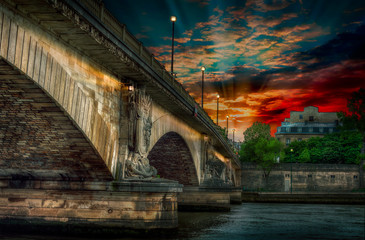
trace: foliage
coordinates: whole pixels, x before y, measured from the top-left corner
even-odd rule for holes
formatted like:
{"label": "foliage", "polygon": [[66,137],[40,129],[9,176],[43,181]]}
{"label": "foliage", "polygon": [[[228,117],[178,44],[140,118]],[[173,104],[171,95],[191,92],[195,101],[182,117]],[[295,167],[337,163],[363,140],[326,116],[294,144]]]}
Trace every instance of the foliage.
{"label": "foliage", "polygon": [[270,139],[271,138],[270,133],[270,126],[267,124],[259,122],[254,122],[251,127],[247,128],[243,134],[244,134],[244,138],[245,140],[241,146],[241,148],[239,152],[240,158],[241,161],[246,162],[256,162],[256,163],[260,161],[259,157],[255,154],[255,147],[260,138],[266,139]]}
{"label": "foliage", "polygon": [[[294,141],[285,149],[286,155],[284,162],[298,162],[319,163],[358,164],[360,161],[358,157],[361,149],[362,138],[360,133],[356,131],[342,131],[338,133],[327,134],[323,138],[317,137],[310,138],[306,141]],[[293,152],[289,151],[293,148]]]}
{"label": "foliage", "polygon": [[365,153],[365,88],[361,88],[356,92],[352,93],[347,105],[349,114],[343,112],[338,115],[344,129],[356,129],[362,135],[362,139],[361,152],[356,159],[357,161],[362,167],[360,171],[360,187],[364,187],[365,184],[363,176],[365,168],[365,160],[363,157]]}
{"label": "foliage", "polygon": [[245,140],[241,146],[239,153],[241,161],[246,162],[252,162],[257,163],[259,167],[263,170],[266,181],[268,177],[273,166],[278,162],[277,159],[284,159],[284,145],[275,138],[271,137],[270,132],[270,126],[267,124],[259,122],[255,122],[253,125],[244,132],[244,136]]}
{"label": "foliage", "polygon": [[271,138],[270,131],[270,125],[260,122],[254,122],[252,126],[249,128],[247,128],[243,134],[244,134],[244,138],[245,142],[256,141],[260,138],[264,138],[269,139]]}
{"label": "foliage", "polygon": [[303,150],[298,157],[298,161],[301,162],[306,163],[310,162],[310,153],[308,149],[307,148]]}
{"label": "foliage", "polygon": [[257,157],[256,162],[263,170],[265,178],[266,180],[271,170],[274,165],[278,163],[280,159],[284,157],[284,146],[281,142],[276,139],[271,137],[270,139],[263,138],[259,138],[257,142],[254,147],[254,152],[256,156]]}
{"label": "foliage", "polygon": [[355,129],[359,131],[361,133],[363,140],[362,150],[361,153],[364,154],[365,152],[365,90],[364,88],[360,88],[357,92],[352,93],[347,105],[349,114],[342,112],[339,113],[338,116],[342,124],[342,129],[347,130]]}

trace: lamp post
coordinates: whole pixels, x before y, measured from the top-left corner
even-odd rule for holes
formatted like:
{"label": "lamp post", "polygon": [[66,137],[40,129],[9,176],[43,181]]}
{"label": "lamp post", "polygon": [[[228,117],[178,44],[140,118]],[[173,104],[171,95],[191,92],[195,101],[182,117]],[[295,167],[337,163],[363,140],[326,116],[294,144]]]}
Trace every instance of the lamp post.
{"label": "lamp post", "polygon": [[236,129],[232,129],[233,135],[232,141],[233,143],[233,148],[235,151],[235,141],[234,134]]}
{"label": "lamp post", "polygon": [[171,62],[171,73],[173,77],[174,75],[173,67],[174,59],[174,26],[177,19],[176,20],[176,16],[171,16],[172,28],[172,47]]}
{"label": "lamp post", "polygon": [[227,140],[228,138],[228,132],[229,134],[228,129],[228,123],[229,117],[227,114],[226,118],[227,124],[226,130],[227,134]]}
{"label": "lamp post", "polygon": [[201,98],[201,106],[203,110],[203,105],[204,91],[204,75],[205,67],[203,67],[205,66],[201,67],[202,75],[202,84],[201,91],[202,89]]}
{"label": "lamp post", "polygon": [[291,195],[292,193],[292,158],[293,150],[291,147],[290,151],[291,161],[291,171],[290,178],[291,176],[290,185],[291,183],[290,189]]}
{"label": "lamp post", "polygon": [[217,121],[216,122],[218,126],[218,122],[219,108],[219,97],[220,97],[218,93],[217,96]]}

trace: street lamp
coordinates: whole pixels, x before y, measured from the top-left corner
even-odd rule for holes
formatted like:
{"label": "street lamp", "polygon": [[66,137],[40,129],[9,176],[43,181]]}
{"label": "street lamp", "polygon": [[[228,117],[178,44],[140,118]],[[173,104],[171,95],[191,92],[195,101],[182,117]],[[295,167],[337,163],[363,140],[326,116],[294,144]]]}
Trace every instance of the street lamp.
{"label": "street lamp", "polygon": [[290,173],[291,177],[291,179],[290,182],[291,183],[290,190],[292,195],[292,158],[293,150],[291,147],[290,152],[290,154],[291,158],[290,156],[291,160],[291,175]]}
{"label": "street lamp", "polygon": [[203,110],[203,103],[204,89],[204,75],[205,67],[203,67],[205,66],[201,67],[202,75],[202,84],[201,91],[202,89],[201,100],[201,106]]}
{"label": "street lamp", "polygon": [[219,97],[220,97],[218,93],[217,96],[217,121],[216,122],[218,126],[218,122],[219,108]]}
{"label": "street lamp", "polygon": [[228,132],[229,134],[228,129],[228,123],[229,117],[227,114],[226,118],[227,124],[226,130],[227,134],[227,140],[228,138]]}
{"label": "street lamp", "polygon": [[173,77],[174,74],[173,68],[174,58],[174,26],[177,19],[176,20],[176,16],[171,16],[172,28],[172,47],[171,62],[171,73]]}
{"label": "street lamp", "polygon": [[235,143],[234,137],[235,129],[232,129],[233,133],[233,140],[232,138],[233,142],[233,147],[235,147],[234,143]]}

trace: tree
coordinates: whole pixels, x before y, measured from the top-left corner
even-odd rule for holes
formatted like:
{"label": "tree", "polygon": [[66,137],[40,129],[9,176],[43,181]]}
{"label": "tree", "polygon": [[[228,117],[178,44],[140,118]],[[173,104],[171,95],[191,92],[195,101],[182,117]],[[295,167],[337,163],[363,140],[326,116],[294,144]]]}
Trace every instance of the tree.
{"label": "tree", "polygon": [[252,126],[246,129],[244,133],[244,138],[245,142],[253,141],[257,141],[260,138],[264,138],[268,139],[271,138],[270,129],[270,125],[260,122],[256,121],[258,122],[254,122]]}
{"label": "tree", "polygon": [[[307,162],[314,163],[353,164],[359,164],[358,156],[360,152],[361,148],[362,140],[361,135],[356,131],[342,131],[342,132],[327,134],[323,138],[317,137],[313,137],[305,141],[294,141],[285,149],[286,155],[284,162]],[[290,152],[290,149],[293,149],[293,152]]]}
{"label": "tree", "polygon": [[278,140],[272,137],[268,139],[261,137],[257,142],[255,145],[254,150],[255,154],[257,157],[256,163],[260,166],[263,171],[266,184],[267,184],[268,178],[270,173],[272,169],[279,161],[279,160],[284,158],[284,145]]}
{"label": "tree", "polygon": [[244,138],[245,140],[241,146],[240,155],[240,160],[244,162],[254,162],[263,170],[264,174],[266,184],[272,168],[278,163],[278,158],[283,160],[284,156],[283,148],[284,150],[284,145],[270,135],[270,125],[260,122],[256,122],[244,132]]}
{"label": "tree", "polygon": [[270,131],[270,126],[267,124],[259,122],[254,122],[251,127],[247,128],[243,134],[244,136],[244,141],[242,145],[241,144],[241,149],[239,153],[240,155],[240,160],[243,162],[257,162],[259,161],[258,157],[255,153],[255,146],[260,138],[269,139],[271,138]]}
{"label": "tree", "polygon": [[[308,142],[306,141],[294,141],[290,143],[290,145],[286,148],[285,149],[285,155],[286,157],[281,161],[284,162],[296,162],[298,158],[299,160],[299,155],[306,149],[308,149]],[[291,152],[291,149],[293,149],[293,152]]]}
{"label": "tree", "polygon": [[348,108],[348,114],[344,112],[339,113],[338,116],[342,123],[343,129],[355,129],[359,131],[362,136],[362,143],[361,154],[359,157],[361,162],[360,165],[360,187],[364,187],[363,176],[364,165],[365,157],[365,88],[360,88],[357,92],[353,92],[348,100],[347,106]]}
{"label": "tree", "polygon": [[308,149],[306,147],[300,154],[298,157],[298,161],[301,162],[305,163],[310,162],[310,153]]}

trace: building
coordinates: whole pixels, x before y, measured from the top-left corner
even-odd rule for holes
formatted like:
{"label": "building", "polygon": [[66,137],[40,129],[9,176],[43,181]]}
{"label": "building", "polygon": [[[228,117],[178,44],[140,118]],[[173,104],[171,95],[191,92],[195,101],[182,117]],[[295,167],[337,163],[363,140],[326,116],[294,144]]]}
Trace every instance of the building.
{"label": "building", "polygon": [[313,137],[319,137],[323,136],[328,133],[331,133],[337,131],[338,121],[337,112],[319,112],[317,107],[311,106],[304,108],[304,111],[290,111],[290,118],[285,118],[284,122],[282,122],[281,126],[277,128],[275,135],[277,139],[287,145],[296,140],[301,141]]}

